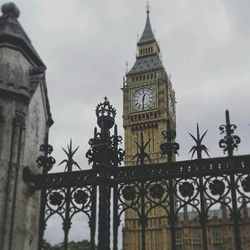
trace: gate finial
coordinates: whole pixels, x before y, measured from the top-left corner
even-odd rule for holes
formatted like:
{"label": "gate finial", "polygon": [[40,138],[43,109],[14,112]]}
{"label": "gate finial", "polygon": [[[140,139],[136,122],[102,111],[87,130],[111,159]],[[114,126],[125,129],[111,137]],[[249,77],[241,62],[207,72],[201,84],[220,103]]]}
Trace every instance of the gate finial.
{"label": "gate finial", "polygon": [[98,125],[101,129],[102,130],[106,132],[114,126],[115,120],[116,112],[115,108],[111,105],[107,97],[104,97],[104,102],[97,105],[96,110],[97,121]]}
{"label": "gate finial", "polygon": [[241,140],[239,139],[241,138],[236,135],[234,135],[234,132],[237,127],[235,124],[231,124],[230,121],[229,111],[227,109],[225,113],[226,117],[226,124],[224,125],[222,125],[218,128],[221,130],[221,134],[225,134],[224,138],[219,141],[219,146],[224,149],[223,150],[224,153],[228,152],[228,156],[233,156],[233,151],[238,149],[238,144],[239,144]]}
{"label": "gate finial", "polygon": [[149,144],[151,140],[150,138],[144,145],[143,131],[142,133],[141,131],[141,141],[140,143],[135,141],[136,144],[138,149],[139,149],[139,152],[135,155],[134,156],[132,159],[133,161],[136,157],[137,161],[136,159],[136,164],[144,165],[145,163],[145,159],[148,159],[151,163],[151,160],[149,154],[146,153],[145,150]]}
{"label": "gate finial", "polygon": [[175,129],[172,129],[171,126],[169,118],[167,121],[167,129],[166,131],[162,131],[162,135],[163,135],[166,142],[162,143],[160,146],[161,152],[162,150],[162,155],[167,155],[168,159],[168,160],[170,163],[173,159],[173,155],[178,154],[179,146],[179,144],[174,141],[176,137],[176,133]]}
{"label": "gate finial", "polygon": [[116,166],[122,162],[124,157],[124,151],[117,146],[122,142],[122,137],[117,134],[117,126],[114,127],[114,135],[111,135],[110,130],[114,125],[115,123],[116,110],[110,103],[107,97],[105,97],[104,102],[97,105],[96,109],[97,123],[100,128],[100,132],[97,131],[97,128],[95,128],[94,133],[94,137],[89,140],[90,149],[87,151],[86,156],[90,162],[88,163],[93,163],[93,167],[100,166],[100,165],[105,166]]}
{"label": "gate finial", "polygon": [[42,168],[43,174],[45,174],[49,172],[53,167],[53,166],[56,162],[56,161],[51,155],[51,154],[53,151],[53,147],[49,144],[48,143],[48,137],[46,137],[45,143],[40,146],[40,150],[38,151],[42,152],[42,156],[41,154],[37,159],[36,162],[39,168]]}
{"label": "gate finial", "polygon": [[74,161],[73,157],[77,150],[78,150],[79,146],[75,149],[73,151],[72,144],[72,140],[70,140],[70,144],[67,146],[67,150],[63,148],[62,148],[66,155],[67,155],[67,159],[65,159],[61,162],[58,164],[60,165],[64,163],[66,163],[65,169],[64,171],[72,172],[73,165],[74,166],[76,166],[80,171],[81,169],[77,162],[75,161]]}
{"label": "gate finial", "polygon": [[191,148],[189,152],[190,154],[192,151],[192,155],[191,157],[192,159],[195,153],[196,151],[197,153],[197,159],[201,159],[202,157],[202,151],[204,151],[207,155],[209,158],[208,150],[206,146],[202,144],[202,140],[203,140],[208,130],[205,131],[201,137],[200,136],[199,126],[197,122],[197,137],[193,136],[190,132],[189,134],[193,139],[196,143],[196,145]]}

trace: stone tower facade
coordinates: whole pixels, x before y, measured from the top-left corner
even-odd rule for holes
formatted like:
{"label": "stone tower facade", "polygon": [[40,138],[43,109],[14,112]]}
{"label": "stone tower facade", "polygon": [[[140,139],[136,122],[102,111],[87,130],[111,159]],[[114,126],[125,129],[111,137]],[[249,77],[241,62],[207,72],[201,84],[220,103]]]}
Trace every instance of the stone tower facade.
{"label": "stone tower facade", "polygon": [[31,194],[29,188],[24,182],[22,178],[24,166],[28,166],[37,172],[36,161],[39,151],[39,147],[45,140],[48,136],[49,127],[53,124],[48,98],[45,76],[46,67],[35,50],[29,38],[18,21],[20,13],[17,7],[12,3],[2,5],[2,14],[0,17],[0,250],[32,250],[37,249],[39,228],[40,198],[39,194]]}
{"label": "stone tower facade", "polygon": [[[152,31],[148,8],[145,28],[137,44],[137,52],[136,61],[131,70],[127,73],[123,88],[123,124],[125,132],[125,146],[126,156],[125,163],[127,166],[136,165],[136,161],[132,157],[138,153],[138,149],[135,142],[140,143],[142,134],[145,143],[150,140],[146,149],[152,163],[159,163],[164,162],[168,159],[162,157],[160,150],[160,145],[163,141],[162,131],[166,130],[167,119],[169,119],[172,127],[176,128],[175,99],[175,93],[172,88],[172,84],[162,63],[160,55],[160,48]],[[163,215],[163,211],[159,208],[155,208],[150,212],[150,216],[146,230],[146,250],[163,250],[168,243],[166,230],[167,224]],[[123,250],[139,250],[141,242],[140,231],[140,227],[136,213],[131,210],[127,210],[125,214],[125,226],[123,230]],[[146,164],[149,162],[146,160]]]}

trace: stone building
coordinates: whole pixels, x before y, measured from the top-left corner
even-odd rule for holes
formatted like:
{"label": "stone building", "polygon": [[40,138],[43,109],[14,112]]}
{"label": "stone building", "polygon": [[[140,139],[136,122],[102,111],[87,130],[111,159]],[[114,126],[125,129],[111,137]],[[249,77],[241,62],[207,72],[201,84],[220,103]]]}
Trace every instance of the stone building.
{"label": "stone building", "polygon": [[[161,156],[160,145],[163,141],[162,131],[166,130],[167,121],[169,118],[172,128],[176,128],[175,95],[170,78],[167,73],[161,61],[160,48],[158,43],[152,31],[149,14],[149,7],[147,10],[146,24],[143,32],[137,44],[137,50],[136,61],[131,69],[126,75],[126,80],[123,87],[123,122],[125,138],[125,150],[126,154],[125,165],[136,165],[136,161],[132,158],[139,152],[135,142],[140,143],[142,136],[145,143],[149,142],[146,151],[150,158],[152,163],[157,163],[166,162],[166,158]],[[148,220],[148,226],[146,230],[146,241],[147,249],[154,250],[163,250],[167,243],[165,212],[162,208],[153,208],[150,212]],[[141,233],[136,212],[132,209],[128,209],[125,214],[125,226],[123,230],[123,250],[139,250],[141,247],[140,235]]]}
{"label": "stone building", "polygon": [[38,193],[31,195],[29,188],[22,179],[22,174],[24,166],[28,166],[35,172],[39,171],[36,166],[36,160],[39,153],[39,146],[44,142],[48,135],[49,128],[53,123],[51,115],[47,92],[45,73],[46,68],[27,35],[18,20],[20,13],[17,7],[12,3],[7,3],[2,6],[2,14],[0,17],[0,250],[32,250],[37,249],[38,240],[39,220],[40,198]]}
{"label": "stone building", "polygon": [[[171,81],[162,63],[160,53],[160,48],[152,31],[149,14],[149,9],[147,9],[146,25],[142,34],[137,44],[137,50],[136,61],[131,69],[126,75],[123,88],[123,124],[125,132],[125,148],[126,154],[125,165],[130,166],[137,165],[136,161],[133,157],[139,152],[135,142],[140,143],[142,134],[145,143],[149,141],[146,152],[150,157],[152,163],[157,163],[166,162],[168,159],[161,157],[160,146],[163,140],[162,131],[166,130],[167,119],[170,120],[172,127],[176,127],[175,93],[172,87]],[[228,211],[223,206],[218,210],[209,210],[208,213],[209,220],[207,226],[208,250],[234,250],[233,222]],[[146,230],[145,231],[146,250],[171,250],[171,236],[170,227],[166,219],[166,212],[159,208],[154,208],[149,213]],[[186,210],[181,214],[176,227],[177,250],[202,250],[202,234],[198,215]],[[137,212],[128,208],[125,212],[125,221],[123,229],[123,250],[140,250],[142,245],[141,234],[141,225],[139,222]],[[250,250],[250,219],[248,215],[247,208],[245,208],[242,216],[241,227],[242,242],[243,250]]]}
{"label": "stone building", "polygon": [[156,39],[152,31],[149,14],[149,10],[147,10],[147,15],[146,24],[142,35],[137,44],[137,50],[136,61],[131,69],[126,75],[126,81],[123,87],[123,122],[125,137],[126,165],[132,165],[136,162],[131,159],[137,152],[135,141],[139,141],[141,132],[142,132],[145,142],[150,139],[148,150],[152,163],[158,163],[166,161],[166,158],[161,158],[160,145],[163,139],[161,132],[166,129],[166,123],[168,118],[170,120],[172,127],[176,128],[175,99],[175,93],[172,87],[171,81],[161,61],[160,48]]}
{"label": "stone building", "polygon": [[[208,243],[208,250],[235,250],[234,244],[233,222],[230,217],[230,213],[228,209],[223,205],[221,205],[220,209],[209,210],[208,215],[207,231]],[[185,208],[183,213],[179,213],[179,221],[177,225],[176,232],[176,236],[177,250],[202,250],[202,233],[198,216],[197,212],[193,211],[187,211],[187,208]],[[245,204],[242,210],[240,227],[241,231],[241,236],[242,250],[246,250],[250,249],[250,224],[249,209]],[[168,235],[170,235],[170,228],[167,226]],[[168,238],[169,244],[170,246],[170,236]],[[171,249],[167,247],[163,249]]]}

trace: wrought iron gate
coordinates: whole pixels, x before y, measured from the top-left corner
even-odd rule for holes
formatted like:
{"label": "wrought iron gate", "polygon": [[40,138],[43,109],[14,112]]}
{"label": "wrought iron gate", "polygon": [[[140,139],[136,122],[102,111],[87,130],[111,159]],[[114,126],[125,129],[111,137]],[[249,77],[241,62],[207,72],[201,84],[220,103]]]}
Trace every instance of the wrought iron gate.
{"label": "wrought iron gate", "polygon": [[[72,149],[72,142],[65,151],[67,158],[59,164],[65,164],[65,172],[57,173],[48,173],[56,162],[51,155],[53,148],[47,143],[41,146],[41,154],[37,161],[38,165],[42,170],[42,174],[33,174],[28,167],[24,169],[24,179],[34,191],[41,190],[41,213],[39,250],[42,249],[42,243],[43,235],[48,219],[55,214],[59,215],[63,220],[64,240],[64,249],[68,250],[68,237],[72,219],[77,213],[83,213],[87,215],[89,221],[91,248],[101,250],[109,250],[113,245],[113,250],[118,250],[118,229],[120,225],[122,213],[131,208],[137,213],[141,229],[141,237],[140,246],[141,250],[146,250],[146,242],[145,233],[149,212],[156,207],[160,207],[164,210],[171,234],[171,250],[177,250],[177,237],[176,233],[180,211],[188,206],[196,211],[202,232],[202,249],[208,250],[208,238],[207,234],[208,212],[210,208],[217,204],[224,207],[229,211],[233,230],[233,244],[235,250],[242,250],[241,226],[243,222],[243,210],[250,202],[250,155],[232,156],[240,141],[239,137],[233,134],[236,127],[230,123],[228,110],[226,113],[226,124],[220,127],[221,132],[226,135],[219,143],[228,157],[202,159],[202,151],[207,152],[207,148],[201,143],[205,133],[200,137],[199,129],[197,125],[197,137],[192,136],[196,144],[190,151],[197,154],[197,159],[188,161],[172,162],[173,155],[177,153],[179,146],[175,141],[175,133],[168,122],[166,131],[162,132],[166,141],[161,145],[162,155],[168,159],[168,163],[156,164],[145,164],[145,159],[149,157],[145,151],[147,144],[143,140],[143,135],[137,145],[139,150],[136,156],[139,166],[119,167],[124,157],[124,151],[118,147],[122,139],[118,134],[115,119],[116,111],[110,104],[106,97],[104,102],[98,105],[96,109],[97,121],[100,131],[95,128],[93,137],[89,142],[90,148],[86,155],[93,169],[82,171],[73,158],[78,148]],[[80,171],[73,171],[74,165]],[[98,231],[98,239],[96,244],[96,231]],[[114,133],[109,132],[114,126]],[[110,238],[114,240],[110,244]]]}

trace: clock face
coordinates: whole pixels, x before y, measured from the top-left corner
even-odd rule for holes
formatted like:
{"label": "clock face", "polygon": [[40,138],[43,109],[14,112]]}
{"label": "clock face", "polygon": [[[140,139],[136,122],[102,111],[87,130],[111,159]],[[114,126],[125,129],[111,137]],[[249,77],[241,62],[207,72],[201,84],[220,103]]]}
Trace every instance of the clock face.
{"label": "clock face", "polygon": [[132,110],[135,111],[141,111],[148,110],[155,106],[156,101],[156,97],[155,92],[153,89],[149,88],[141,88],[136,91],[135,92],[132,97]]}

